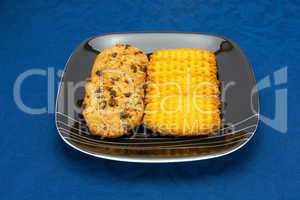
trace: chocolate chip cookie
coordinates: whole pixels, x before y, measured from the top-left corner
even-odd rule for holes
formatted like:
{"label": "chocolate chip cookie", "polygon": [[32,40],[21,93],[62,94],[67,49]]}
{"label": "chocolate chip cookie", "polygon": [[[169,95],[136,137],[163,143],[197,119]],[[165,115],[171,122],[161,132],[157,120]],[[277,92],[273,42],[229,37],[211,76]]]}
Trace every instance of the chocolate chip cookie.
{"label": "chocolate chip cookie", "polygon": [[143,87],[146,75],[146,67],[148,63],[148,58],[142,51],[129,45],[118,44],[113,47],[105,49],[97,56],[91,72],[90,79],[85,86],[85,93],[83,115],[92,134],[110,138],[122,136],[141,123],[144,110],[144,105],[143,101],[144,95],[144,91]]}

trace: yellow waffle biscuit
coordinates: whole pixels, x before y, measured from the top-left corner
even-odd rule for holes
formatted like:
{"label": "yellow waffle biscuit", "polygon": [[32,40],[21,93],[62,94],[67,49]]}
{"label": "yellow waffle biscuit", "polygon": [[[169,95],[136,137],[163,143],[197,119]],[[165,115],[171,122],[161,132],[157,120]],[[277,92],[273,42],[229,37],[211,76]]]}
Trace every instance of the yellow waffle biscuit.
{"label": "yellow waffle biscuit", "polygon": [[219,82],[217,78],[217,71],[215,55],[211,52],[204,50],[193,48],[182,48],[178,49],[159,50],[152,53],[147,70],[147,75],[146,104],[144,120],[145,125],[163,135],[186,136],[190,136],[206,134],[210,133],[220,128],[220,115]]}
{"label": "yellow waffle biscuit", "polygon": [[166,98],[155,98],[153,102],[147,103],[144,119],[144,123],[150,128],[164,135],[168,135],[185,136],[193,135],[206,134],[215,130],[219,128],[220,124],[220,112],[219,107],[220,103],[218,97],[206,97],[194,98],[194,100],[192,96],[174,96]]}
{"label": "yellow waffle biscuit", "polygon": [[153,52],[151,59],[152,61],[163,60],[181,60],[192,61],[196,60],[200,61],[204,61],[214,65],[216,64],[215,56],[212,52],[195,48],[180,48],[176,49],[160,50]]}

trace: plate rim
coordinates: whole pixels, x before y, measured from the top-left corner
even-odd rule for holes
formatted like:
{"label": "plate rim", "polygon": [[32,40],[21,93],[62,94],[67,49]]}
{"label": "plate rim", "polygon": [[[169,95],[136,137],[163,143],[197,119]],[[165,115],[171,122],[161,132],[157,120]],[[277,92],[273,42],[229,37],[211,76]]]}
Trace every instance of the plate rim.
{"label": "plate rim", "polygon": [[67,144],[71,147],[78,151],[83,153],[94,157],[101,158],[109,160],[126,162],[139,163],[167,163],[186,162],[197,161],[211,159],[221,157],[232,153],[240,149],[246,145],[252,138],[256,132],[260,121],[260,108],[259,93],[255,84],[255,90],[257,94],[257,113],[255,114],[257,118],[257,122],[255,125],[255,129],[249,137],[242,143],[238,146],[226,152],[213,155],[197,156],[186,157],[182,158],[178,157],[174,158],[146,158],[122,157],[114,155],[110,155],[98,153],[92,153],[79,148],[64,138],[58,127],[57,120],[58,97],[59,97],[61,87],[65,72],[66,72],[67,66],[71,58],[74,54],[78,46],[79,46],[94,38],[112,35],[123,34],[146,34],[150,33],[167,34],[187,34],[202,35],[211,36],[224,39],[236,45],[242,53],[250,67],[250,71],[253,78],[256,84],[257,83],[253,69],[253,67],[242,48],[236,43],[232,40],[226,37],[208,33],[196,32],[188,32],[166,31],[143,31],[139,32],[115,32],[96,35],[90,37],[84,40],[78,45],[72,51],[66,62],[59,82],[56,96],[55,111],[55,117],[54,117],[56,129],[61,139]]}

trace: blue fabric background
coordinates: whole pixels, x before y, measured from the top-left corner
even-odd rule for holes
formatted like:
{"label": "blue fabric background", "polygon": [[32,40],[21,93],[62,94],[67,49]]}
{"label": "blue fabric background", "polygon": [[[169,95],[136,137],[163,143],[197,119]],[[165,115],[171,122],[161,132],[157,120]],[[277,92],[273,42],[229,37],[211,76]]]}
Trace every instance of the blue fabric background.
{"label": "blue fabric background", "polygon": [[[127,199],[141,198],[146,199],[254,199],[300,199],[300,154],[299,105],[297,97],[299,93],[300,56],[300,3],[296,1],[223,1],[219,0],[193,1],[188,0],[142,1],[135,0],[113,1],[29,1],[1,0],[0,5],[0,48],[0,109],[0,121],[2,130],[0,134],[0,199],[118,199],[122,198]],[[242,149],[230,155],[217,159],[187,163],[167,164],[143,164],[125,163],[94,158],[75,151],[62,142],[56,131],[53,114],[30,115],[20,111],[12,99],[13,84],[19,74],[28,69],[54,67],[56,71],[62,69],[73,49],[83,40],[91,36],[112,32],[124,32],[128,31],[184,31],[205,32],[230,37],[242,47],[252,63],[257,80],[259,80],[284,66],[288,66],[288,83],[280,88],[288,87],[288,132],[284,135],[261,123],[254,138]],[[47,82],[45,77],[36,76],[27,79],[22,88],[22,97],[27,105],[34,107],[47,106]],[[261,113],[266,116],[274,116],[274,91],[277,86],[272,87],[260,93]]]}

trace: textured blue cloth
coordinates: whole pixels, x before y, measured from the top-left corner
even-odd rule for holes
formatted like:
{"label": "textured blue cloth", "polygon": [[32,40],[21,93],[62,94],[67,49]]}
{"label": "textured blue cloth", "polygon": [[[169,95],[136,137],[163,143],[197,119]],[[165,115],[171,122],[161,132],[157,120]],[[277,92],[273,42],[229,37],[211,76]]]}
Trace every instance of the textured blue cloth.
{"label": "textured blue cloth", "polygon": [[[136,198],[151,199],[245,199],[279,199],[300,200],[300,152],[299,107],[299,99],[300,50],[300,3],[295,1],[231,1],[191,1],[187,0],[143,1],[134,0],[114,1],[27,1],[1,0],[0,5],[0,22],[1,26],[0,59],[1,76],[0,81],[0,121],[2,130],[0,136],[0,199],[52,199],[132,199]],[[94,158],[75,151],[62,142],[56,131],[53,114],[30,115],[22,112],[13,101],[13,85],[19,74],[31,68],[47,69],[52,66],[56,72],[62,69],[73,49],[83,40],[91,36],[105,33],[130,31],[170,31],[205,32],[225,36],[234,40],[242,47],[252,63],[257,80],[261,79],[284,66],[288,66],[288,83],[279,87],[288,89],[288,133],[282,134],[261,122],[254,138],[242,149],[230,155],[212,160],[172,164],[143,164],[125,163]],[[47,82],[44,76],[33,76],[25,81],[22,87],[22,97],[25,104],[34,107],[47,106]],[[277,86],[273,86],[260,93],[261,114],[271,117],[274,115],[274,92]],[[58,77],[56,77],[55,87],[57,90]],[[54,111],[50,104],[50,112]]]}

